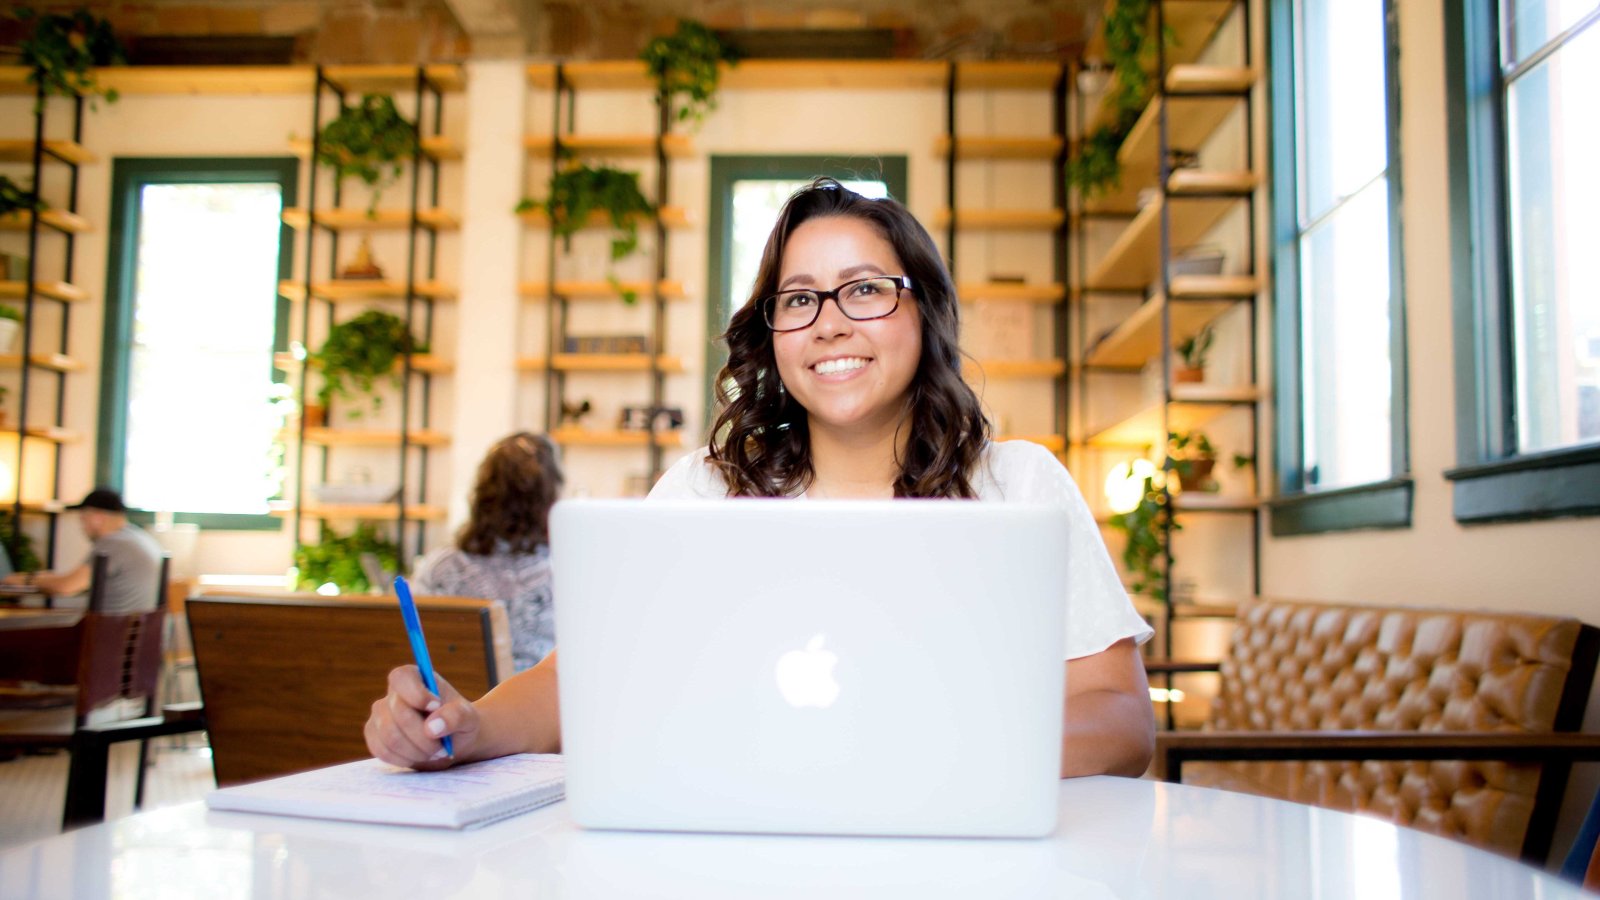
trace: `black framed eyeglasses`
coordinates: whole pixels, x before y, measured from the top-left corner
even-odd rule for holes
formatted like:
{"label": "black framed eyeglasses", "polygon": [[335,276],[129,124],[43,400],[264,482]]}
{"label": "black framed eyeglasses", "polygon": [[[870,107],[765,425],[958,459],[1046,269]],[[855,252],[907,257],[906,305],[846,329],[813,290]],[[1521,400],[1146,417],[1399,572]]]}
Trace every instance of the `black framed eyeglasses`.
{"label": "black framed eyeglasses", "polygon": [[806,289],[785,291],[763,298],[761,305],[764,319],[773,332],[789,332],[809,328],[818,319],[823,303],[832,298],[843,314],[853,321],[864,321],[884,318],[896,312],[902,291],[912,290],[910,276],[877,276],[850,281],[829,290]]}

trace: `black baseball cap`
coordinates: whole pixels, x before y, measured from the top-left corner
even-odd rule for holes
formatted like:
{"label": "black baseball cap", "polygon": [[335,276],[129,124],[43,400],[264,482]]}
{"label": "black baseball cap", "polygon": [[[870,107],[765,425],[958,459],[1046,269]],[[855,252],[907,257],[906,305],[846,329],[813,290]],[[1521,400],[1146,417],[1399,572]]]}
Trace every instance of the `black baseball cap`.
{"label": "black baseball cap", "polygon": [[78,503],[65,508],[69,510],[78,510],[89,508],[119,513],[126,512],[127,508],[118,492],[108,488],[96,488],[90,492]]}

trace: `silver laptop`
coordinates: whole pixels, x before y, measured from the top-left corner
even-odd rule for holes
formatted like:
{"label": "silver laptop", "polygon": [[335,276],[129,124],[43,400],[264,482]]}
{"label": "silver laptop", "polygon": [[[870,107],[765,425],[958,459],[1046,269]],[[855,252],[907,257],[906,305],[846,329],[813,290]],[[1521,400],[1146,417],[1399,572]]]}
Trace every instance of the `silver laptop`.
{"label": "silver laptop", "polygon": [[973,502],[639,501],[586,500],[557,503],[550,524],[561,677],[559,685],[568,800],[573,819],[586,828],[919,836],[1040,836],[1055,829],[1063,713],[1067,515],[1057,508]]}

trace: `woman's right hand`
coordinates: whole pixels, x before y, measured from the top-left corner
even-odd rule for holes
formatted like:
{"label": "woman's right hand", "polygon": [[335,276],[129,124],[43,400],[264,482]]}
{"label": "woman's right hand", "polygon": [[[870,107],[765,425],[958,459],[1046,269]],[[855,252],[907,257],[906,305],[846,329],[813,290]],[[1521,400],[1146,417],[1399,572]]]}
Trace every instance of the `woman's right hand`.
{"label": "woman's right hand", "polygon": [[[442,769],[470,758],[479,733],[479,716],[474,704],[464,698],[442,677],[436,677],[441,696],[436,697],[423,685],[417,666],[406,664],[389,672],[387,694],[373,703],[371,715],[364,726],[364,736],[369,750],[376,758],[391,764],[421,770]],[[445,755],[441,739],[450,735],[453,744],[454,758]]]}

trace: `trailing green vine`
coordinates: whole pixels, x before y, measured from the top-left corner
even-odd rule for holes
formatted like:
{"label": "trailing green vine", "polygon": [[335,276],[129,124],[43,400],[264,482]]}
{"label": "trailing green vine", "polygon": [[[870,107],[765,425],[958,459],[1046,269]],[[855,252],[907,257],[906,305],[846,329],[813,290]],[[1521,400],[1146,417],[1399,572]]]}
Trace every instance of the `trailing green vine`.
{"label": "trailing green vine", "polygon": [[[587,225],[591,214],[597,211],[605,211],[613,229],[609,257],[614,263],[633,253],[638,247],[638,223],[641,218],[655,216],[657,209],[643,194],[639,185],[639,174],[604,165],[596,167],[580,164],[558,169],[551,178],[549,198],[542,202],[524,198],[515,210],[521,212],[543,207],[548,215],[553,233],[562,238],[564,250],[570,251],[572,236]],[[632,303],[637,299],[634,291],[624,291],[615,276],[608,274],[608,280],[621,294],[625,302]]]}
{"label": "trailing green vine", "polygon": [[[373,413],[381,408],[382,396],[374,390],[378,379],[387,376],[397,385],[401,377],[395,366],[403,353],[425,351],[410,338],[402,319],[392,314],[379,310],[369,310],[349,320],[333,325],[326,342],[311,356],[322,372],[323,382],[317,398],[327,408],[335,395],[351,400],[366,399]],[[364,406],[356,405],[349,412],[350,417],[360,418],[365,412]]]}
{"label": "trailing green vine", "polygon": [[680,19],[676,30],[672,35],[655,38],[646,45],[640,56],[658,87],[657,103],[667,103],[670,118],[675,121],[693,120],[697,124],[703,121],[705,114],[715,108],[715,96],[720,78],[719,63],[736,61],[735,56],[716,36],[710,28],[694,20]]}
{"label": "trailing green vine", "polygon": [[1153,478],[1145,477],[1141,501],[1133,510],[1113,516],[1109,523],[1126,534],[1127,538],[1122,555],[1123,562],[1131,577],[1131,590],[1162,602],[1167,600],[1165,560],[1170,534],[1182,529],[1173,516],[1168,495],[1156,487]]}
{"label": "trailing green vine", "polygon": [[45,95],[88,96],[94,106],[93,97],[102,96],[109,102],[116,102],[118,95],[115,89],[101,88],[95,77],[94,68],[125,62],[126,55],[108,22],[83,9],[67,14],[43,13],[28,7],[20,7],[13,16],[22,23],[33,22],[31,33],[21,42],[22,64],[32,70],[28,77],[28,83],[43,87]]}
{"label": "trailing green vine", "polygon": [[1107,9],[1103,30],[1112,77],[1109,97],[1105,100],[1110,109],[1110,120],[1083,137],[1077,155],[1068,163],[1067,179],[1090,198],[1120,185],[1121,169],[1118,153],[1126,137],[1136,123],[1152,91],[1152,77],[1146,64],[1155,47],[1149,40],[1152,0],[1118,0]]}
{"label": "trailing green vine", "polygon": [[341,593],[366,593],[374,589],[361,564],[361,554],[374,553],[385,572],[398,572],[399,549],[396,544],[380,535],[371,523],[361,523],[350,535],[340,536],[326,524],[322,525],[318,543],[297,545],[294,555],[294,564],[297,570],[297,589],[314,591],[329,583],[336,585]]}
{"label": "trailing green vine", "polygon": [[367,212],[369,217],[375,216],[382,191],[400,177],[404,163],[414,157],[418,139],[416,126],[399,113],[392,97],[380,94],[365,94],[358,103],[341,107],[339,115],[323,126],[319,134],[317,161],[335,168],[337,178],[357,177],[371,188],[371,198]]}
{"label": "trailing green vine", "polygon": [[47,206],[34,192],[24,189],[5,176],[0,174],[0,216],[18,212],[24,212],[35,209],[43,209]]}

